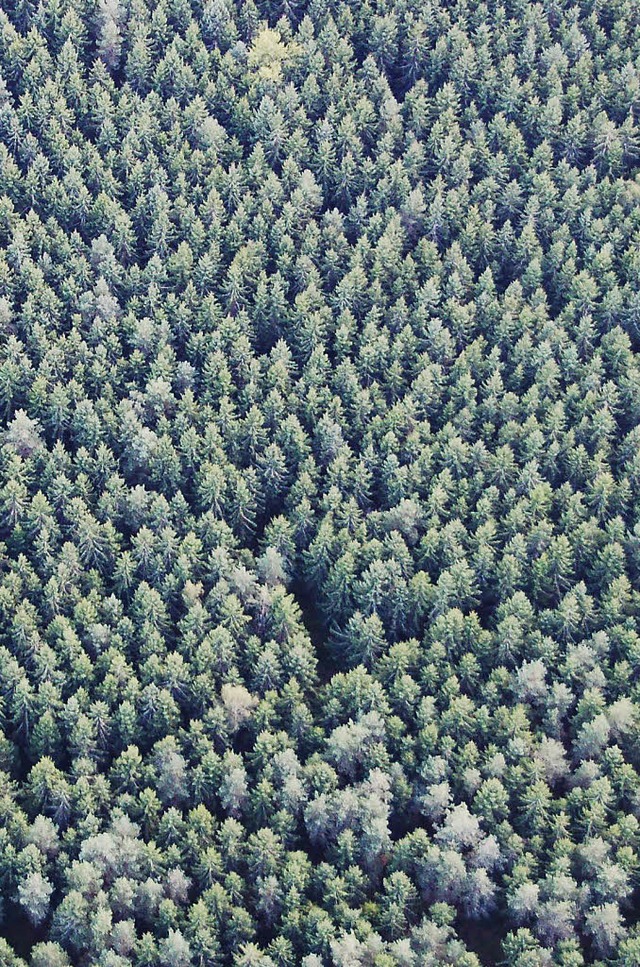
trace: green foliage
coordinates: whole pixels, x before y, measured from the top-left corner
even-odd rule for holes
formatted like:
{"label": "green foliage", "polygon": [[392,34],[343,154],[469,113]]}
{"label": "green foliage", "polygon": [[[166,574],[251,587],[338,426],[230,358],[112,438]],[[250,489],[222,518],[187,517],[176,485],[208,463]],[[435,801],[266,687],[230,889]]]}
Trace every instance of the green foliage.
{"label": "green foliage", "polygon": [[302,0],[17,0],[0,8],[0,812],[1,964],[45,967],[418,966],[634,964],[638,960],[640,563],[640,132],[640,43],[634,2],[362,2]]}

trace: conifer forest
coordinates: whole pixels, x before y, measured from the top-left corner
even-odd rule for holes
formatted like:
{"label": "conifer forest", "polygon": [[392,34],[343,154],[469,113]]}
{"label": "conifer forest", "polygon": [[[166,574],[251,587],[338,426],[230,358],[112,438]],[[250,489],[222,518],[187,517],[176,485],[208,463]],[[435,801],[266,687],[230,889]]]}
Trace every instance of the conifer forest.
{"label": "conifer forest", "polygon": [[0,967],[640,967],[640,0],[0,0]]}

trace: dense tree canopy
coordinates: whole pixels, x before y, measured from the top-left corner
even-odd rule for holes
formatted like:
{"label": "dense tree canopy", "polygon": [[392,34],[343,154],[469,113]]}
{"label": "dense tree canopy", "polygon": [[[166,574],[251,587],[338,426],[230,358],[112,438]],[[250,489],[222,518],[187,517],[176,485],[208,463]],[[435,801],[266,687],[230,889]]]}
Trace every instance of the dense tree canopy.
{"label": "dense tree canopy", "polygon": [[640,15],[634,0],[0,0],[0,937],[0,964],[9,967],[427,967],[640,965],[638,914],[640,847]]}

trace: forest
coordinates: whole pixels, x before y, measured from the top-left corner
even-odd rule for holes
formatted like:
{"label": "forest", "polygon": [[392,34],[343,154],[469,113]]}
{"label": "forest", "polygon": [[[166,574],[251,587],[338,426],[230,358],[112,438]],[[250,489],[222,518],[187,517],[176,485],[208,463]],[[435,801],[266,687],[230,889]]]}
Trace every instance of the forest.
{"label": "forest", "polygon": [[0,967],[639,967],[640,959],[640,3],[629,0],[0,0]]}

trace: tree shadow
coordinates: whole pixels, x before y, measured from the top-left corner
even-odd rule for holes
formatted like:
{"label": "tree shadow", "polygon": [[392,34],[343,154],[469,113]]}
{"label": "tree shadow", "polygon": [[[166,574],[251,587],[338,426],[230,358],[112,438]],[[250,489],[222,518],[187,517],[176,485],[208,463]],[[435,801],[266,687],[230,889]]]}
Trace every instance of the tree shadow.
{"label": "tree shadow", "polygon": [[506,926],[501,916],[497,915],[487,921],[476,921],[460,918],[456,925],[458,934],[469,949],[476,954],[483,967],[496,967],[504,962],[504,954],[502,948],[502,942],[506,934]]}
{"label": "tree shadow", "polygon": [[308,586],[303,580],[299,579],[292,583],[290,590],[300,608],[304,625],[313,646],[318,662],[317,670],[320,683],[325,685],[339,669],[337,664],[335,655],[328,645],[328,638],[326,625],[317,602],[317,596],[313,588]]}
{"label": "tree shadow", "polygon": [[28,960],[34,945],[46,939],[46,924],[34,927],[19,906],[11,901],[7,901],[2,932],[2,936],[13,949],[18,956]]}

